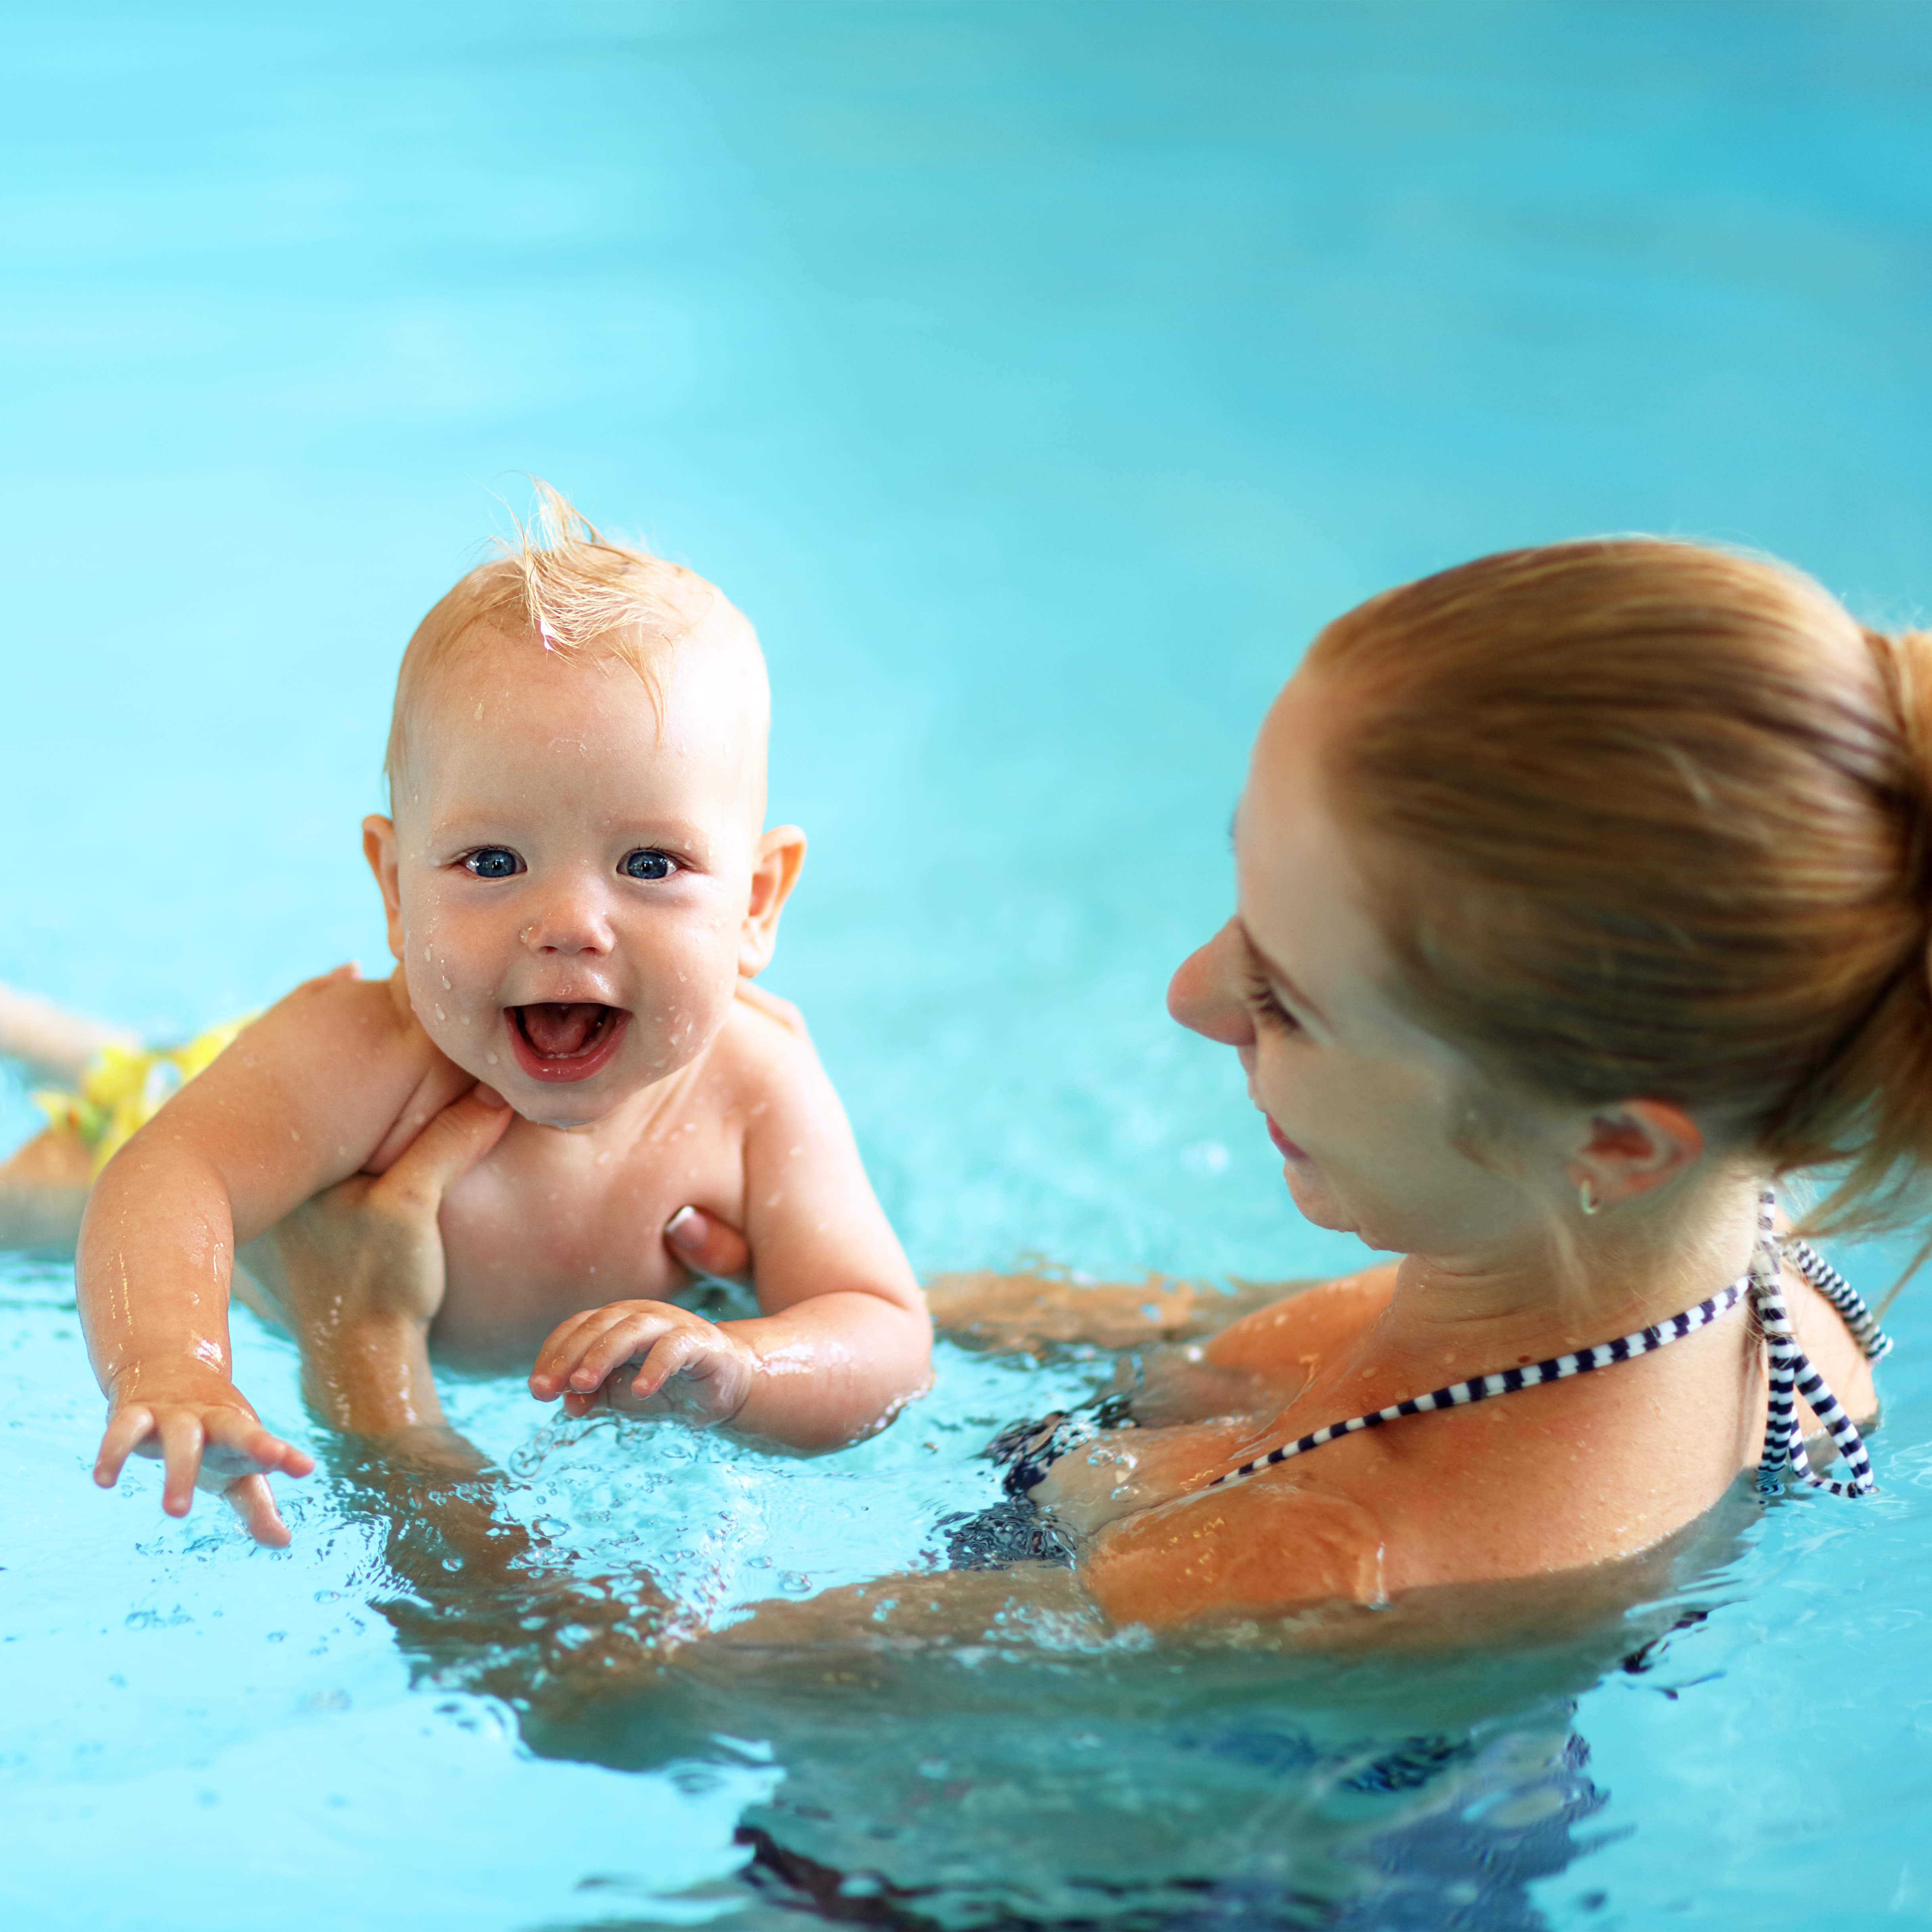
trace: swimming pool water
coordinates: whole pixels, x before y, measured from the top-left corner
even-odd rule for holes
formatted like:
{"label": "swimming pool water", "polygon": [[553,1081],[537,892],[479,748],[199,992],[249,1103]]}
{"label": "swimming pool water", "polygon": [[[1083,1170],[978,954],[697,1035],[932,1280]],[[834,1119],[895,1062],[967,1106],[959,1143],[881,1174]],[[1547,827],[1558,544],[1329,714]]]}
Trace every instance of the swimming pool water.
{"label": "swimming pool water", "polygon": [[[1910,3],[1229,1],[1191,8],[962,0],[340,6],[304,15],[195,4],[9,12],[0,142],[0,484],[14,548],[7,636],[0,975],[164,1034],[245,1010],[340,957],[380,964],[382,934],[358,856],[401,640],[535,472],[718,579],[761,626],[777,688],[773,807],[814,840],[772,983],[805,1004],[916,1264],[928,1270],[1043,1253],[1088,1269],[1288,1276],[1348,1258],[1294,1221],[1231,1065],[1162,1018],[1166,974],[1226,909],[1226,824],[1252,724],[1316,624],[1383,584],[1491,547],[1613,527],[1709,533],[1786,554],[1881,618],[1927,604],[1930,21]],[[1533,1926],[1932,1922],[1922,1657],[1932,1454],[1923,1294],[1900,1304],[1875,1502],[1782,1506],[1684,1587],[1703,1618],[1623,1669],[1618,1654],[1319,1667],[1265,1654],[1079,1649],[1050,1628],[935,1655],[740,1659],[523,1739],[509,1702],[392,1629],[380,1534],[352,1484],[290,1485],[292,1550],[254,1552],[212,1510],[164,1524],[148,1470],[102,1498],[84,1480],[98,1418],[61,1264],[0,1263],[6,1530],[0,1570],[0,1908],[34,1928],[721,1925]],[[454,1387],[462,1421],[516,1472],[515,1508],[580,1567],[651,1564],[707,1616],[916,1564],[942,1516],[990,1492],[976,1450],[996,1424],[1090,1386],[1104,1365],[1010,1366],[944,1350],[936,1394],[875,1444],[796,1466],[664,1431],[560,1428],[510,1384]],[[289,1352],[240,1318],[243,1384],[278,1423],[302,1426]],[[1897,1254],[1840,1258],[1881,1284]]]}

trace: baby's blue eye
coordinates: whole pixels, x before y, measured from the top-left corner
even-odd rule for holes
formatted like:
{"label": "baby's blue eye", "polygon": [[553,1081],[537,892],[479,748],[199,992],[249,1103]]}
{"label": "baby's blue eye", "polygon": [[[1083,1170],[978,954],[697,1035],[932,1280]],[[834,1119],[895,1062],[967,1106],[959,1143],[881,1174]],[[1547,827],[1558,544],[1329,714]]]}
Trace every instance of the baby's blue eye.
{"label": "baby's blue eye", "polygon": [[659,880],[668,878],[676,868],[676,862],[662,850],[648,848],[631,852],[620,862],[620,872],[628,878],[645,880]]}
{"label": "baby's blue eye", "polygon": [[496,880],[512,877],[523,869],[521,862],[515,853],[503,848],[483,848],[466,856],[462,862],[470,874],[482,879]]}

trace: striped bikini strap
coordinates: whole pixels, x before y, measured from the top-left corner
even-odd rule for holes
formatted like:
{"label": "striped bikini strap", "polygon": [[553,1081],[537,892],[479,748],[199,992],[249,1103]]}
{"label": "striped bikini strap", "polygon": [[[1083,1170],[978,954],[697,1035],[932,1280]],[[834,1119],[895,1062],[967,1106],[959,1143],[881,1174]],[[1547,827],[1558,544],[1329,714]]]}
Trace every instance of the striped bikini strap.
{"label": "striped bikini strap", "polygon": [[[1756,1480],[1761,1495],[1778,1493],[1787,1479],[1838,1495],[1864,1496],[1874,1490],[1868,1455],[1858,1432],[1797,1342],[1781,1288],[1780,1244],[1775,1232],[1775,1196],[1768,1189],[1760,1196],[1757,1242],[1748,1273],[1712,1297],[1668,1320],[1587,1349],[1459,1382],[1312,1431],[1212,1480],[1206,1488],[1237,1481],[1337,1439],[1415,1414],[1472,1404],[1592,1372],[1653,1352],[1711,1325],[1750,1297],[1765,1336],[1770,1358],[1770,1391],[1765,1444]],[[1806,1244],[1792,1240],[1788,1245],[1794,1264],[1838,1309],[1870,1359],[1877,1360],[1892,1346],[1856,1292]],[[1797,1394],[1802,1394],[1832,1437],[1850,1474],[1849,1480],[1835,1480],[1813,1474],[1796,1416]]]}
{"label": "striped bikini strap", "polygon": [[1474,1404],[1534,1386],[1584,1375],[1654,1352],[1707,1327],[1737,1307],[1744,1298],[1750,1279],[1746,1275],[1693,1308],[1655,1324],[1592,1348],[1444,1386],[1424,1394],[1320,1429],[1284,1444],[1208,1483],[1209,1488],[1246,1478],[1348,1435],[1375,1428],[1412,1414]]}
{"label": "striped bikini strap", "polygon": [[[1859,1431],[1798,1342],[1782,1288],[1780,1245],[1774,1232],[1775,1198],[1768,1189],[1760,1197],[1758,1240],[1748,1274],[1752,1301],[1767,1345],[1770,1384],[1766,1431],[1757,1478],[1758,1492],[1766,1497],[1780,1493],[1788,1481],[1840,1496],[1864,1496],[1875,1490],[1868,1454]],[[1804,1244],[1794,1242],[1792,1258],[1800,1269],[1839,1308],[1870,1359],[1876,1360],[1892,1346],[1859,1298]],[[1849,1474],[1844,1480],[1820,1476],[1813,1472],[1796,1412],[1796,1398],[1801,1394],[1830,1435]],[[1804,1264],[1806,1256],[1843,1289],[1850,1309]]]}
{"label": "striped bikini strap", "polygon": [[1850,1284],[1806,1241],[1788,1236],[1780,1243],[1783,1256],[1836,1309],[1868,1360],[1876,1362],[1892,1350],[1894,1340],[1884,1332],[1876,1316]]}

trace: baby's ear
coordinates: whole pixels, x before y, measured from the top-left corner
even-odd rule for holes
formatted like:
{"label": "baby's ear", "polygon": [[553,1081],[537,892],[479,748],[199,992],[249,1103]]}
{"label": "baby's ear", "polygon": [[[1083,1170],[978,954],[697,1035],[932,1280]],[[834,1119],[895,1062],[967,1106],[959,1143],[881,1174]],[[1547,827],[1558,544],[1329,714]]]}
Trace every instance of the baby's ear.
{"label": "baby's ear", "polygon": [[364,854],[382,895],[386,914],[388,946],[392,956],[400,962],[404,959],[406,941],[400,905],[396,835],[393,821],[384,815],[371,814],[362,824]]}
{"label": "baby's ear", "polygon": [[796,826],[783,826],[768,830],[760,837],[757,848],[747,910],[741,929],[738,970],[742,977],[752,978],[768,966],[775,948],[778,920],[784,905],[796,882],[806,850],[806,835]]}

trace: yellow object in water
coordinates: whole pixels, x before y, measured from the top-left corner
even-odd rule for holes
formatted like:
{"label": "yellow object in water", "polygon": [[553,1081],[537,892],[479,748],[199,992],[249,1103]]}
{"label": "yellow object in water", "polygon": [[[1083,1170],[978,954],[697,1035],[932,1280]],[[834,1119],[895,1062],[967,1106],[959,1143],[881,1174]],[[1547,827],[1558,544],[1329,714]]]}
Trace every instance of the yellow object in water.
{"label": "yellow object in water", "polygon": [[212,1063],[251,1022],[253,1015],[211,1028],[182,1046],[149,1048],[104,1047],[94,1054],[82,1078],[79,1091],[38,1091],[32,1096],[56,1130],[75,1133],[92,1152],[92,1172],[97,1175],[117,1150],[155,1114],[172,1095]]}

